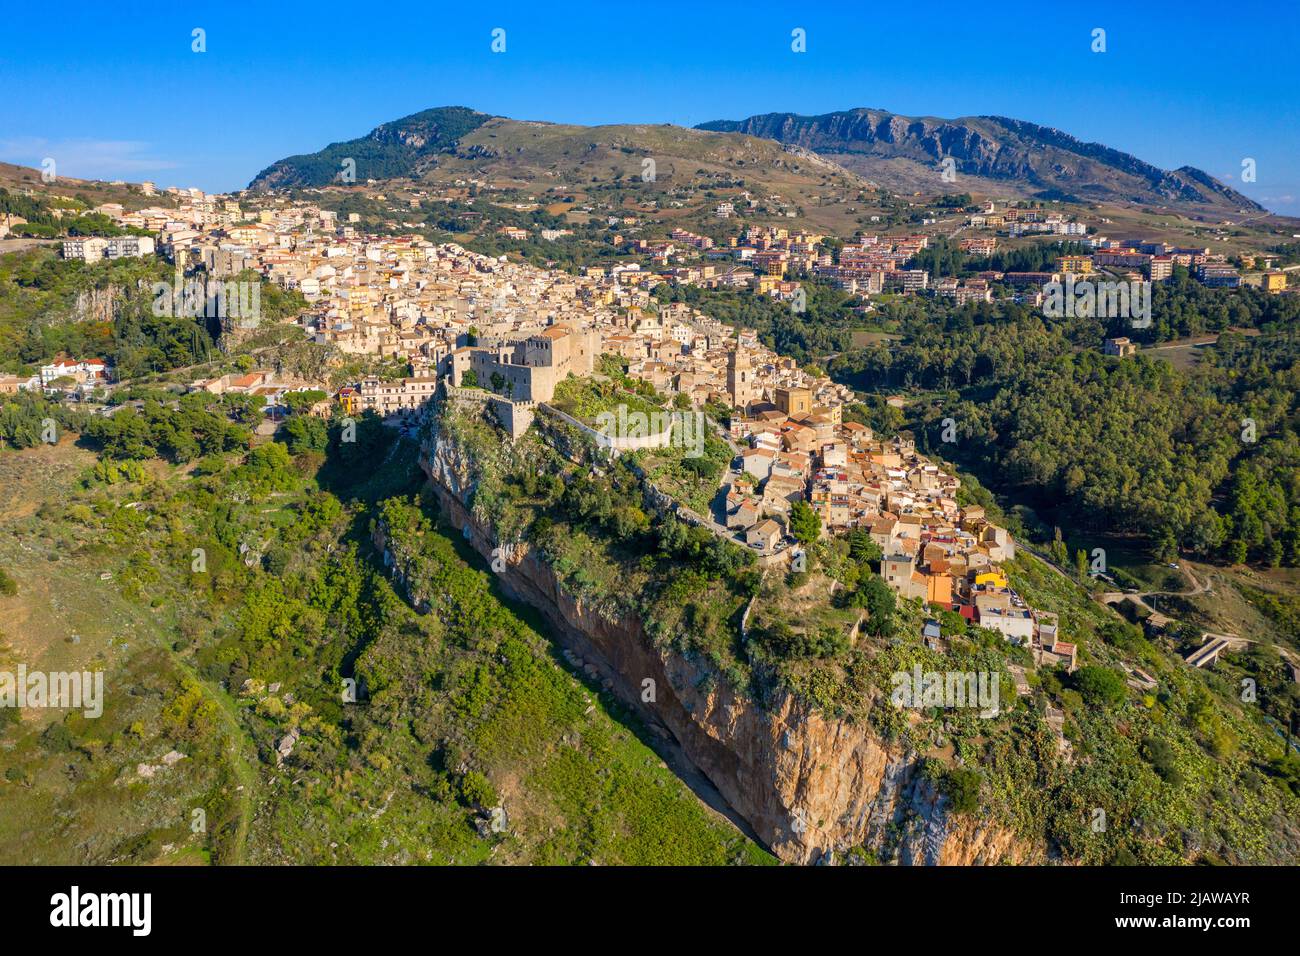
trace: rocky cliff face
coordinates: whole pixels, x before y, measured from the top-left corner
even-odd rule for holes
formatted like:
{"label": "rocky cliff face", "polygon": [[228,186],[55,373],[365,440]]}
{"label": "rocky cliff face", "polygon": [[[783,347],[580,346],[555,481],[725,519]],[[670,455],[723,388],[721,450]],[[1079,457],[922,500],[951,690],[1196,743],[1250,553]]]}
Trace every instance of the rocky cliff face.
{"label": "rocky cliff face", "polygon": [[109,285],[102,289],[90,289],[79,293],[73,306],[69,320],[75,322],[113,322],[118,305],[125,297],[124,290],[116,285]]}
{"label": "rocky cliff face", "polygon": [[[585,606],[562,587],[549,565],[535,551],[516,546],[499,576],[507,591],[540,610],[571,662],[603,680],[656,731],[672,738],[685,756],[781,859],[795,863],[826,863],[842,860],[854,849],[873,850],[879,859],[908,864],[986,864],[1034,861],[1042,854],[997,825],[948,814],[944,800],[917,772],[917,755],[890,747],[867,726],[823,717],[787,696],[768,709],[710,680],[702,669],[675,652],[656,649],[636,618],[611,619]],[[497,545],[492,529],[475,518],[465,504],[472,501],[472,478],[461,450],[444,439],[427,448],[421,462],[448,518],[486,558]]]}
{"label": "rocky cliff face", "polygon": [[843,166],[892,188],[911,187],[912,179],[900,176],[899,162],[917,164],[933,179],[936,166],[944,158],[953,158],[956,173],[1013,186],[1025,194],[1056,198],[1070,195],[1099,201],[1195,205],[1260,211],[1263,207],[1203,172],[1188,166],[1168,172],[1126,153],[1095,143],[1086,143],[1058,129],[1000,116],[980,116],[949,120],[930,117],[905,117],[874,109],[855,109],[814,116],[780,113],[760,115],[737,121],[720,120],[702,124],[697,128],[719,132],[738,132],[800,146],[832,158]]}

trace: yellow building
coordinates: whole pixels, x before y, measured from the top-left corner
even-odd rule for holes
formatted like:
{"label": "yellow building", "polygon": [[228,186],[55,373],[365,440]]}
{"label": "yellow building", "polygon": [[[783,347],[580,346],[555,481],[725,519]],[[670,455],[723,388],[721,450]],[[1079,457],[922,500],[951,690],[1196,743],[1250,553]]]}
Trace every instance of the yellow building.
{"label": "yellow building", "polygon": [[810,389],[801,387],[793,388],[776,388],[775,393],[775,403],[779,409],[789,417],[799,419],[811,413],[812,395]]}
{"label": "yellow building", "polygon": [[1262,287],[1266,292],[1273,293],[1277,293],[1285,290],[1287,284],[1285,272],[1270,272],[1264,274],[1261,281]]}
{"label": "yellow building", "polygon": [[1084,256],[1063,256],[1056,259],[1057,271],[1064,273],[1083,274],[1092,273],[1092,259]]}
{"label": "yellow building", "polygon": [[988,586],[1000,588],[1009,588],[1008,580],[1005,574],[999,571],[986,571],[978,573],[975,577],[974,582],[976,586]]}

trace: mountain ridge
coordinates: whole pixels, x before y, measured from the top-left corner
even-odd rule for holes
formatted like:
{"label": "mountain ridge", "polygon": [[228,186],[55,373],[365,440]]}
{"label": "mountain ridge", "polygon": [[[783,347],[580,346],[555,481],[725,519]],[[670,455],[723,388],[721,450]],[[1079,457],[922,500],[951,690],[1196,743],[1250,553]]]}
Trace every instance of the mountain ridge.
{"label": "mountain ridge", "polygon": [[[456,106],[431,108],[379,125],[365,135],[278,160],[259,172],[249,184],[251,190],[323,186],[369,180],[419,179],[440,165],[461,170],[500,168],[503,159],[524,170],[519,179],[561,177],[565,164],[577,168],[590,160],[592,150],[654,156],[683,154],[683,144],[729,163],[743,153],[762,168],[785,167],[792,151],[894,192],[956,192],[973,190],[990,196],[1175,207],[1208,215],[1265,211],[1262,206],[1204,171],[1188,165],[1169,171],[1105,144],[1084,141],[1058,128],[993,114],[953,119],[902,116],[884,110],[860,108],[817,115],[775,112],[734,120],[713,120],[690,128],[664,124],[622,124],[585,126],[510,119]],[[784,154],[758,149],[762,141],[775,144]],[[951,177],[941,176],[945,159],[952,159]]]}
{"label": "mountain ridge", "polygon": [[[751,116],[742,120],[716,120],[698,124],[696,129],[724,133],[743,133],[809,149],[889,188],[906,189],[936,176],[943,158],[953,158],[955,175],[1015,188],[1034,198],[1058,198],[1064,194],[1094,201],[1129,202],[1155,206],[1175,204],[1264,212],[1263,207],[1200,169],[1186,165],[1170,172],[1105,144],[1085,142],[1059,129],[995,114],[953,119],[905,116],[878,109],[858,108],[815,115],[776,112]],[[907,177],[887,164],[901,160],[911,164]]]}

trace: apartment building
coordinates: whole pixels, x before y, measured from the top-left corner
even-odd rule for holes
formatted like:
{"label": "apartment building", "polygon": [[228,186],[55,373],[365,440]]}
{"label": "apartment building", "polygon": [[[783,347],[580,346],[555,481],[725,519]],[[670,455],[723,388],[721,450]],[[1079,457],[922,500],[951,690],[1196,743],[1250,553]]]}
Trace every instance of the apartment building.
{"label": "apartment building", "polygon": [[395,381],[384,381],[374,378],[363,379],[358,388],[355,406],[359,411],[373,410],[382,417],[411,414],[433,398],[437,390],[439,379],[435,376],[428,377],[406,378]]}
{"label": "apartment building", "polygon": [[121,236],[119,237],[71,237],[62,241],[62,258],[91,261],[153,255],[155,251],[155,239],[147,236]]}

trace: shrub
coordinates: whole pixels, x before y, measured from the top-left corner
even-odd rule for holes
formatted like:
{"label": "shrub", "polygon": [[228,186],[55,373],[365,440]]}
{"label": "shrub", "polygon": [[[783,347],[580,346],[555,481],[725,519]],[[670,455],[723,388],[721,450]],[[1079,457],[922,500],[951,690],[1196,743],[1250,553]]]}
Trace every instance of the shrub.
{"label": "shrub", "polygon": [[941,788],[952,804],[953,813],[974,814],[979,808],[979,797],[982,777],[977,769],[966,767],[953,767],[942,778]]}
{"label": "shrub", "polygon": [[53,723],[44,730],[40,737],[40,745],[48,752],[54,754],[70,751],[73,747],[73,737],[67,726],[62,723]]}
{"label": "shrub", "polygon": [[1168,783],[1175,786],[1181,784],[1183,778],[1176,765],[1176,757],[1173,747],[1166,741],[1158,738],[1148,737],[1142,742],[1142,754],[1159,776]]}
{"label": "shrub", "polygon": [[477,771],[470,771],[463,776],[460,783],[460,794],[462,799],[467,805],[477,808],[488,808],[497,806],[498,800],[495,790],[484,774]]}
{"label": "shrub", "polygon": [[1075,684],[1086,702],[1090,704],[1108,707],[1116,706],[1124,701],[1127,695],[1126,685],[1123,677],[1116,671],[1109,668],[1097,666],[1087,666],[1080,669],[1075,676]]}

